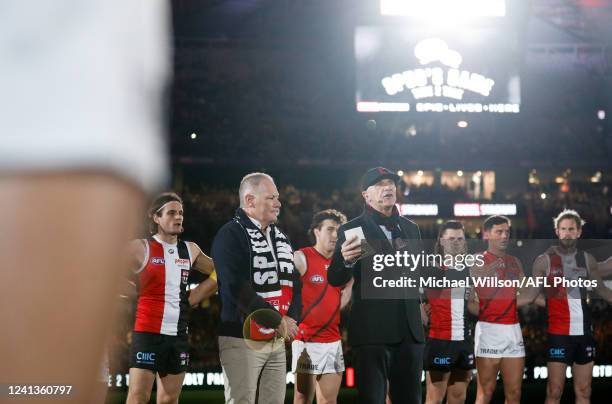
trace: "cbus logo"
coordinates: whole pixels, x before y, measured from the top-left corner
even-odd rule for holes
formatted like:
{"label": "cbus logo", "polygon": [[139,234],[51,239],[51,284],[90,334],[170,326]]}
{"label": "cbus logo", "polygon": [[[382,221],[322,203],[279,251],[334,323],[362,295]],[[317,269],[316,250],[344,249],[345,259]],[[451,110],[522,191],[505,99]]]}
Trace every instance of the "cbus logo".
{"label": "cbus logo", "polygon": [[451,363],[451,358],[449,357],[435,357],[433,362],[437,365],[450,365]]}
{"label": "cbus logo", "polygon": [[147,363],[147,362],[154,363],[155,359],[156,353],[152,352],[137,352],[136,356],[137,360],[137,361]]}
{"label": "cbus logo", "polygon": [[310,277],[310,281],[313,283],[323,283],[324,281],[324,280],[323,276],[317,274]]}
{"label": "cbus logo", "polygon": [[153,257],[151,260],[151,263],[155,265],[164,265],[165,263],[165,262],[164,258],[157,257]]}
{"label": "cbus logo", "polygon": [[563,348],[550,348],[549,350],[549,354],[551,358],[565,358],[565,349]]}

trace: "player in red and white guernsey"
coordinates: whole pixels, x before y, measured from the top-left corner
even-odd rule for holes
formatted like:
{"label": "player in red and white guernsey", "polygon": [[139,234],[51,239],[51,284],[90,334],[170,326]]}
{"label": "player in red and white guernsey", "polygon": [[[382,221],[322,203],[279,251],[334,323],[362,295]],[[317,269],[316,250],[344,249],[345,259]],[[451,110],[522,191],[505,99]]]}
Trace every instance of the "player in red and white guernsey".
{"label": "player in red and white guernsey", "polygon": [[336,403],[344,369],[344,363],[339,325],[341,309],[350,301],[351,295],[352,281],[342,288],[334,287],[327,283],[327,271],[338,239],[337,232],[340,225],[346,223],[346,215],[330,208],[314,214],[309,233],[315,238],[315,245],[298,250],[294,254],[294,261],[302,279],[302,310],[301,321],[296,339],[292,344],[292,372],[296,373],[296,384],[293,403],[312,403],[316,391],[317,403]]}
{"label": "player in red and white guernsey", "polygon": [[474,367],[474,349],[471,330],[466,322],[468,313],[469,271],[463,262],[467,249],[464,227],[460,222],[452,220],[444,223],[439,232],[434,252],[447,262],[450,256],[456,264],[451,267],[434,268],[422,270],[422,274],[438,279],[443,278],[447,280],[466,283],[464,286],[445,288],[428,288],[424,290],[427,301],[427,308],[429,327],[429,333],[424,352],[424,365],[427,389],[426,404],[442,403],[446,395],[448,404],[465,403],[466,391],[471,378],[471,371]]}
{"label": "player in red and white guernsey", "polygon": [[[547,361],[548,375],[546,404],[560,403],[565,383],[567,365],[572,366],[576,403],[590,403],[592,372],[596,352],[590,310],[586,298],[587,293],[586,288],[568,287],[560,283],[562,279],[572,280],[589,279],[597,281],[596,292],[607,301],[612,301],[612,291],[604,286],[595,258],[590,254],[577,248],[577,241],[580,236],[584,222],[576,211],[565,209],[554,219],[555,231],[559,239],[559,245],[552,247],[535,260],[532,273],[533,277],[547,277],[547,285],[545,290],[548,319],[548,340]],[[534,288],[536,295],[542,288]]]}
{"label": "player in red and white guernsey", "polygon": [[[509,404],[519,404],[520,400],[525,358],[525,349],[517,312],[517,287],[498,287],[486,285],[475,289],[479,305],[478,321],[475,331],[475,349],[477,373],[477,392],[476,403],[490,403],[496,387],[498,372],[501,372],[504,386],[505,402]],[[506,254],[509,241],[511,221],[506,217],[495,215],[486,219],[483,225],[483,238],[488,242],[488,248],[483,254],[484,265],[472,268],[472,276],[484,278],[490,281],[501,280],[521,280],[524,276],[522,265],[516,257]]]}
{"label": "player in red and white guernsey", "polygon": [[181,198],[173,193],[162,193],[155,198],[149,211],[152,238],[144,240],[135,240],[129,245],[138,279],[138,298],[130,357],[130,379],[127,403],[148,403],[157,374],[157,403],[177,403],[181,390],[185,372],[189,365],[187,334],[189,307],[187,287],[190,270],[194,269],[210,275],[214,270],[213,261],[194,243],[177,239],[183,230],[183,206]]}

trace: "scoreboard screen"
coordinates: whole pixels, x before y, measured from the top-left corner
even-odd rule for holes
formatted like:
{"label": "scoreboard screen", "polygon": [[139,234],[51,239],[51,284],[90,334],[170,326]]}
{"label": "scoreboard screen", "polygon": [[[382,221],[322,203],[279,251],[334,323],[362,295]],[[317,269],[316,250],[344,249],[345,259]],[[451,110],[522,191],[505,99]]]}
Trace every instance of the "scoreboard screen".
{"label": "scoreboard screen", "polygon": [[356,109],[361,112],[381,112],[386,111],[411,112],[519,113],[520,109],[519,57],[512,39],[493,28],[464,28],[453,31],[422,29],[406,25],[358,26],[355,31],[356,85]]}

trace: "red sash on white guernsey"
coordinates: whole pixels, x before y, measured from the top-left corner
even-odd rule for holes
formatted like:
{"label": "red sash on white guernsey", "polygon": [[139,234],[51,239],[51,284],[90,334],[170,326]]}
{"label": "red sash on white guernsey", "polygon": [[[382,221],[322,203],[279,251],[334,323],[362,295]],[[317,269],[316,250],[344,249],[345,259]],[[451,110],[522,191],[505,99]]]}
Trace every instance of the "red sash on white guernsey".
{"label": "red sash on white guernsey", "polygon": [[588,277],[588,271],[586,265],[586,259],[583,251],[577,251],[573,254],[561,255],[554,252],[546,255],[548,259],[547,277],[550,287],[546,288],[546,293],[548,317],[548,332],[557,335],[583,335],[590,332],[591,324],[590,312],[585,300],[585,290],[580,288],[566,288],[562,285],[553,288],[555,278],[562,278],[574,280]]}
{"label": "red sash on white guernsey", "polygon": [[186,335],[187,331],[189,306],[187,298],[187,283],[191,266],[191,262],[188,248],[185,242],[180,241],[175,245],[166,243],[155,237],[146,241],[147,251],[145,257],[145,263],[139,273],[139,291],[134,332],[145,332],[168,335]]}
{"label": "red sash on white guernsey", "polygon": [[457,287],[455,288],[433,289],[425,289],[426,296],[431,309],[430,313],[429,332],[429,337],[437,339],[460,341],[465,339],[466,327],[465,323],[466,315],[465,287]]}

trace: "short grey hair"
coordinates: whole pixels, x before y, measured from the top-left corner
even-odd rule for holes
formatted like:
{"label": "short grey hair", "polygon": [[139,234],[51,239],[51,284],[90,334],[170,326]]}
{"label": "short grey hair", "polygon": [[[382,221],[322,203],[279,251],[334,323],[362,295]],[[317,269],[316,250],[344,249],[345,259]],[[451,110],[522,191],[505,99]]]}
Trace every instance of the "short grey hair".
{"label": "short grey hair", "polygon": [[244,176],[240,182],[239,191],[240,207],[244,209],[244,199],[247,193],[251,193],[258,188],[260,184],[263,179],[267,179],[274,183],[273,178],[269,175],[264,173],[258,172],[254,172]]}

